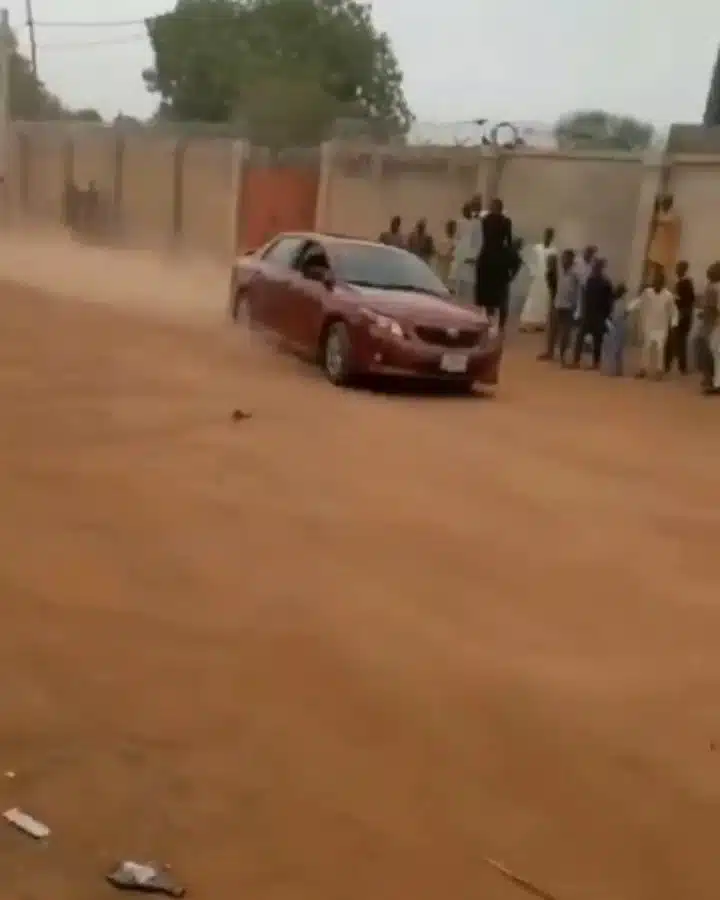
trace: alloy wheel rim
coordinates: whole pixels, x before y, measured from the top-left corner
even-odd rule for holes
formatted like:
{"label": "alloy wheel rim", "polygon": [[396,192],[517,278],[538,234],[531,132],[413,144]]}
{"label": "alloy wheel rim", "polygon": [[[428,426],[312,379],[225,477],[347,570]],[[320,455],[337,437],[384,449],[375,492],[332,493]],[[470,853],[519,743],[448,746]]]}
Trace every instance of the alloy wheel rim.
{"label": "alloy wheel rim", "polygon": [[331,333],[328,338],[326,345],[325,359],[327,372],[334,378],[338,377],[342,372],[344,363],[342,349],[342,345],[339,336],[335,333]]}

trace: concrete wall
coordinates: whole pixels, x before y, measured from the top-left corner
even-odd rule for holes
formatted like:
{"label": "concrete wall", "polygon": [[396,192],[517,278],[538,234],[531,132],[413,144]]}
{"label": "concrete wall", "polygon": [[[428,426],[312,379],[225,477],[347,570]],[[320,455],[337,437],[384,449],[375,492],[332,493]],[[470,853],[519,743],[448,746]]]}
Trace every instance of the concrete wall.
{"label": "concrete wall", "polygon": [[597,242],[615,274],[635,284],[642,269],[653,202],[659,191],[671,190],[683,225],[681,254],[690,260],[698,277],[720,252],[716,244],[716,224],[720,210],[720,154],[650,152],[644,157],[628,154],[434,147],[379,147],[363,143],[335,142],[280,159],[228,138],[181,136],[72,124],[17,124],[9,148],[2,220],[8,222],[26,219],[58,225],[63,222],[63,192],[67,178],[84,188],[90,180],[97,182],[112,230],[107,239],[135,246],[180,248],[209,257],[228,259],[243,241],[262,239],[269,228],[309,228],[374,238],[393,215],[401,215],[407,226],[425,216],[437,236],[448,218],[458,218],[463,203],[476,193],[501,196],[520,236],[535,241],[545,226],[555,226],[561,246]]}
{"label": "concrete wall", "polygon": [[238,170],[241,158],[236,145],[228,140],[206,140],[189,140],[185,146],[182,167],[182,221],[180,227],[184,244],[204,254],[228,256],[235,252],[235,228],[240,176]]}
{"label": "concrete wall", "polygon": [[694,155],[678,155],[671,158],[666,182],[668,191],[674,195],[676,209],[682,221],[680,248],[680,257],[689,260],[697,282],[701,281],[709,264],[720,257],[720,154],[710,156]]}
{"label": "concrete wall", "polygon": [[18,123],[13,134],[8,161],[6,221],[61,225],[64,217],[63,196],[67,180],[84,190],[93,180],[101,196],[105,227],[102,238],[122,245],[152,248],[183,248],[201,255],[226,259],[234,253],[240,176],[243,154],[236,142],[220,138],[180,138],[157,132],[126,132],[106,127],[58,123]]}
{"label": "concrete wall", "polygon": [[484,193],[492,161],[489,155],[462,148],[379,148],[339,144],[328,147],[317,215],[318,227],[325,230],[360,236],[376,236],[385,229],[392,215],[401,214],[408,228],[420,217],[427,218],[432,232],[439,233],[447,219],[458,217],[461,206],[476,192]]}
{"label": "concrete wall", "polygon": [[130,236],[132,241],[143,246],[166,245],[171,243],[174,232],[175,159],[177,143],[174,139],[162,136],[148,138],[143,135],[128,135],[123,140],[120,175],[122,179],[119,202],[119,217],[122,233]]}
{"label": "concrete wall", "polygon": [[528,240],[537,240],[545,226],[555,226],[558,245],[577,247],[595,242],[609,261],[613,276],[627,280],[632,288],[638,284],[643,267],[654,201],[658,194],[667,190],[675,195],[675,207],[683,222],[681,255],[690,261],[699,279],[709,263],[720,256],[716,224],[720,216],[720,153],[667,155],[657,148],[644,155],[623,153],[542,151],[525,148],[512,151],[489,151],[485,148],[381,148],[360,144],[337,143],[325,147],[317,210],[318,227],[323,230],[373,237],[385,227],[393,214],[401,215],[408,227],[419,217],[427,217],[434,234],[439,234],[445,219],[459,217],[462,203],[475,193],[501,197],[519,235]]}
{"label": "concrete wall", "polygon": [[560,244],[576,246],[592,242],[601,246],[616,271],[624,274],[628,266],[643,173],[641,156],[585,153],[564,154],[524,150],[509,152],[462,148],[375,148],[363,146],[338,145],[327,151],[324,193],[318,205],[318,226],[327,230],[366,236],[378,235],[393,214],[400,214],[408,227],[419,217],[426,217],[434,233],[439,234],[445,220],[458,217],[463,203],[475,193],[501,196],[518,234],[528,240],[537,240],[545,226],[555,226]]}
{"label": "concrete wall", "polygon": [[14,212],[22,211],[36,219],[53,220],[61,218],[64,181],[70,158],[70,146],[67,139],[67,135],[49,126],[39,126],[31,131],[19,130],[14,136],[13,142],[15,149],[9,160],[10,170],[8,182],[17,186],[12,192],[12,198],[18,205]]}
{"label": "concrete wall", "polygon": [[556,228],[558,246],[580,247],[590,243],[598,244],[616,276],[624,278],[628,266],[643,173],[641,157],[581,153],[567,154],[524,151],[519,153],[503,154],[499,159],[498,194],[503,200],[517,232],[528,239],[537,240],[546,226]]}

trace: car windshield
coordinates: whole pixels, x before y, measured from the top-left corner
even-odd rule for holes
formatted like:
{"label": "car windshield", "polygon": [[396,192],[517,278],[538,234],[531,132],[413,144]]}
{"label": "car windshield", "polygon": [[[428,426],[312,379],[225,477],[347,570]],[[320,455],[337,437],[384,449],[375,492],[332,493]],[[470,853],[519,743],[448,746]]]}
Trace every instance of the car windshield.
{"label": "car windshield", "polygon": [[338,242],[330,245],[329,251],[335,276],[340,280],[352,284],[387,290],[401,290],[432,294],[444,298],[449,297],[449,292],[443,283],[424,262],[407,251],[375,244],[345,243]]}

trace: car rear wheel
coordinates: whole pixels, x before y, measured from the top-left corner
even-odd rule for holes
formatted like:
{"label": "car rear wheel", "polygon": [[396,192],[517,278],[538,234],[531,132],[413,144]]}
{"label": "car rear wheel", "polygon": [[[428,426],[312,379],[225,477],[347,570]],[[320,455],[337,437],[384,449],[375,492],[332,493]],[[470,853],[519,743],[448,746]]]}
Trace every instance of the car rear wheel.
{"label": "car rear wheel", "polygon": [[251,327],[251,321],[248,292],[245,290],[238,289],[233,296],[231,307],[231,317],[234,323],[247,327]]}
{"label": "car rear wheel", "polygon": [[347,326],[342,322],[334,322],[327,330],[322,347],[321,362],[326,376],[331,383],[337,386],[347,385],[351,379],[351,341]]}

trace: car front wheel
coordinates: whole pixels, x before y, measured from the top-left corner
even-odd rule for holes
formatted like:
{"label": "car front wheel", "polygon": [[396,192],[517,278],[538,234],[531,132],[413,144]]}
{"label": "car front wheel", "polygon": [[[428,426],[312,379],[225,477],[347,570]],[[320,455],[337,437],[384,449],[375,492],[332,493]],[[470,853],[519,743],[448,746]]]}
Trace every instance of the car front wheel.
{"label": "car front wheel", "polygon": [[351,341],[347,326],[342,322],[334,322],[327,330],[322,348],[321,363],[326,376],[331,383],[337,386],[347,385],[351,379]]}
{"label": "car front wheel", "polygon": [[249,294],[247,290],[239,289],[234,293],[231,309],[231,317],[234,323],[241,325],[247,328],[252,328],[251,310],[249,300]]}

